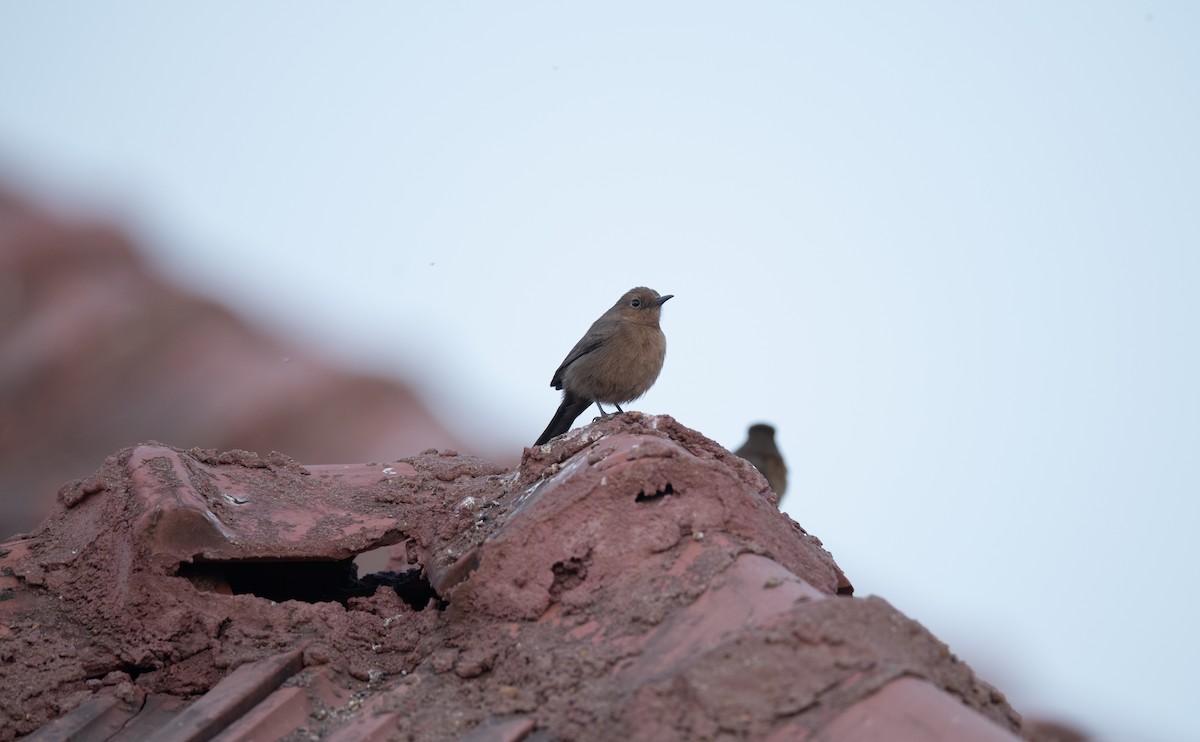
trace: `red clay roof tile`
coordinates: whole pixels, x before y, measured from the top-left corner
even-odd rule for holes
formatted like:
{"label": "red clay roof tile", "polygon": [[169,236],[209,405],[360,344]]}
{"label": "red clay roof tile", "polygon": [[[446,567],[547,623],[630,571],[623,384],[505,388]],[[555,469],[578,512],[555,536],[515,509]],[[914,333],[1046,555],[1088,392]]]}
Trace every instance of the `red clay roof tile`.
{"label": "red clay roof tile", "polygon": [[[448,452],[424,454],[388,464],[304,467],[283,456],[187,451],[152,443],[117,453],[92,477],[64,488],[60,508],[30,537],[0,549],[1,625],[9,629],[0,679],[1,740],[34,729],[81,703],[58,723],[95,716],[107,681],[124,696],[130,719],[118,736],[138,730],[196,740],[222,731],[231,740],[287,732],[319,734],[328,739],[386,738],[397,731],[418,739],[533,739],[796,738],[849,739],[883,725],[913,739],[949,739],[962,730],[1012,740],[1021,722],[999,693],[980,681],[927,631],[880,599],[844,597],[850,586],[820,542],[776,509],[747,463],[672,419],[631,413],[606,419],[544,447],[529,448],[516,471]],[[394,571],[356,577],[353,555],[388,544],[400,544]],[[190,705],[174,714],[162,699],[177,698]]]}

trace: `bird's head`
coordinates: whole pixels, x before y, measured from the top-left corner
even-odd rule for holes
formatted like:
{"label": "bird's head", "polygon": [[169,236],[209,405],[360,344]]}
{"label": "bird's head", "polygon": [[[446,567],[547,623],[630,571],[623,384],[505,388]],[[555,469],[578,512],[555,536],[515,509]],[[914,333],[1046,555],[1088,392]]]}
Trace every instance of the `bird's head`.
{"label": "bird's head", "polygon": [[749,436],[752,438],[760,438],[766,440],[774,440],[775,428],[769,424],[761,423],[756,423],[749,427]]}
{"label": "bird's head", "polygon": [[621,319],[640,323],[658,325],[660,317],[662,305],[674,295],[661,295],[655,290],[645,287],[636,287],[626,292],[610,311],[617,314]]}

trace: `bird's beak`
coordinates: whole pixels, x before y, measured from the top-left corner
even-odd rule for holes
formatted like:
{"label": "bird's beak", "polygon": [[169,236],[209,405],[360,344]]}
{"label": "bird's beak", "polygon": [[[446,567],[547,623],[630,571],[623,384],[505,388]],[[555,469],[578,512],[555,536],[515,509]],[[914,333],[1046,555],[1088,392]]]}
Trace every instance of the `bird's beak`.
{"label": "bird's beak", "polygon": [[673,295],[667,295],[659,297],[654,303],[655,306],[660,306],[673,297]]}

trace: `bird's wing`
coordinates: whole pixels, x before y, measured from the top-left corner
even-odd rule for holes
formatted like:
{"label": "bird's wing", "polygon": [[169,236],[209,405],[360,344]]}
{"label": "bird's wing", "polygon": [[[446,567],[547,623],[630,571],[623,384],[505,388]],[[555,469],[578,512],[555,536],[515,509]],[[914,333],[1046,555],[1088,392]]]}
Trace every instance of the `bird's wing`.
{"label": "bird's wing", "polygon": [[590,332],[576,344],[556,371],[551,382],[551,386],[556,389],[562,389],[563,375],[567,368],[580,358],[596,350],[604,344],[606,337],[603,335],[597,336]]}

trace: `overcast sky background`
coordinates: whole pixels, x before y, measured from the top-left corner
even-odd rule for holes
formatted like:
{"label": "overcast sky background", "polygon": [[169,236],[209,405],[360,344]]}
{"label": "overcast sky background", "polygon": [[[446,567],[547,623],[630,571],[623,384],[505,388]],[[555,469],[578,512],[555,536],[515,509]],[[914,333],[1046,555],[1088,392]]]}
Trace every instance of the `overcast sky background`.
{"label": "overcast sky background", "polygon": [[413,380],[448,426],[480,450],[520,450],[540,433],[559,401],[549,376],[590,322],[635,284],[677,295],[662,312],[669,348],[660,381],[634,409],[671,415],[733,449],[751,421],[772,421],[793,472],[785,509],[827,546],[862,594],[879,594],[930,628],[1026,714],[1066,717],[1106,740],[1200,740],[1195,704],[1198,631],[1200,380],[1200,3],[1080,2],[969,3],[353,3],[5,3],[0,6],[0,177],[60,204],[112,213],[129,223],[169,274],[322,353]]}

